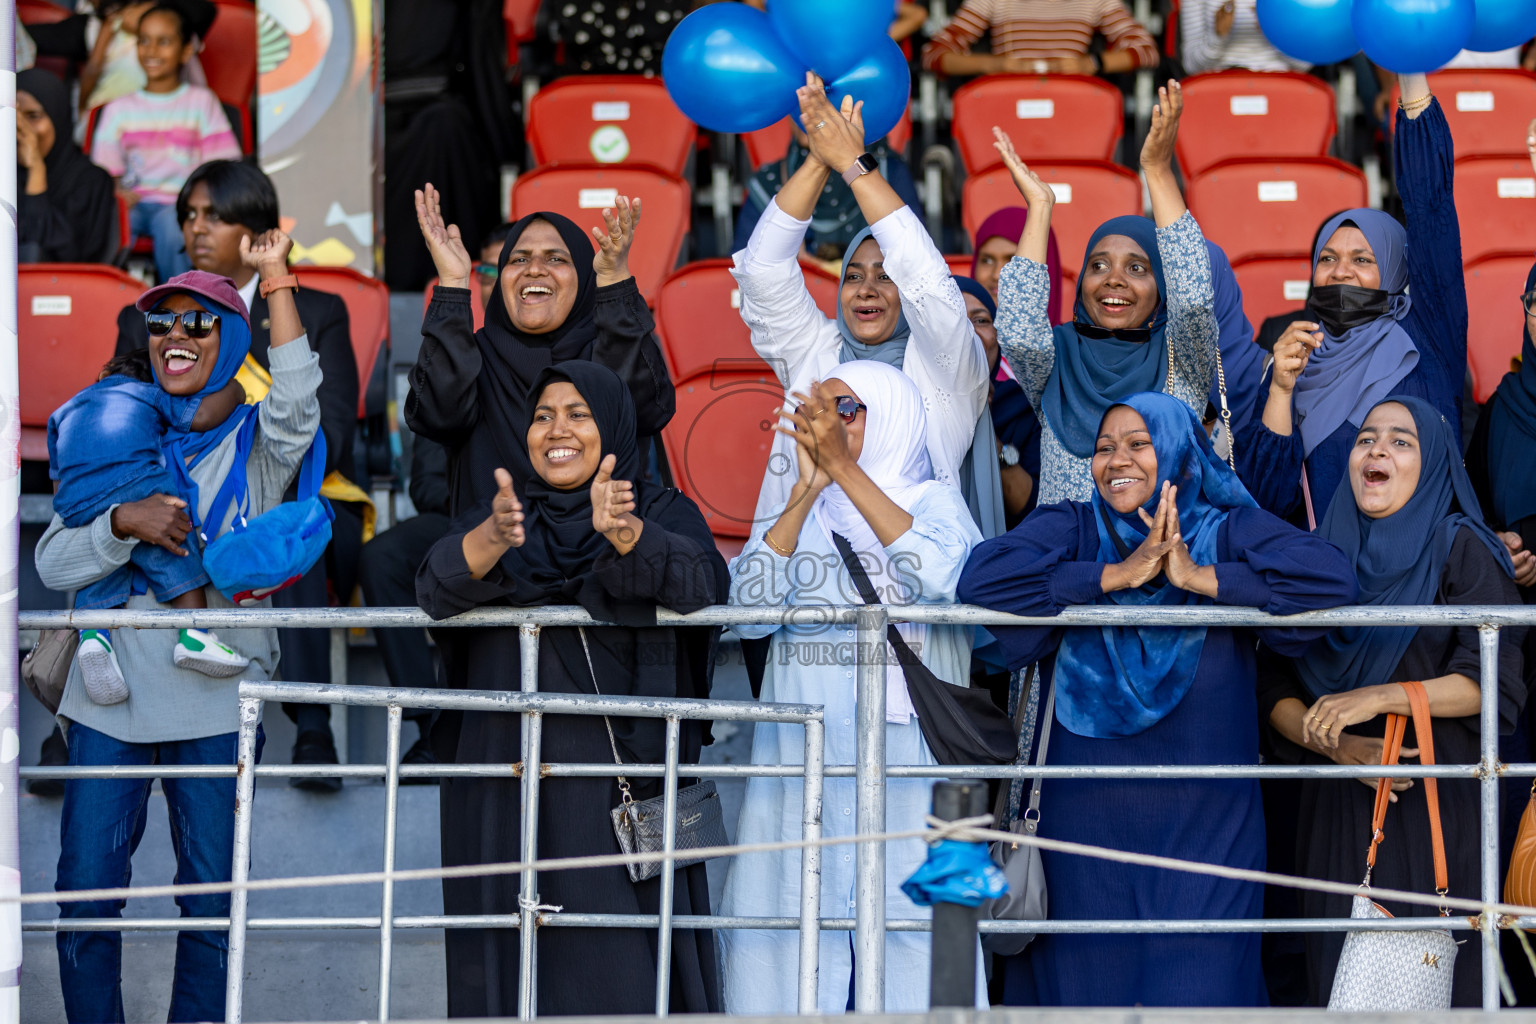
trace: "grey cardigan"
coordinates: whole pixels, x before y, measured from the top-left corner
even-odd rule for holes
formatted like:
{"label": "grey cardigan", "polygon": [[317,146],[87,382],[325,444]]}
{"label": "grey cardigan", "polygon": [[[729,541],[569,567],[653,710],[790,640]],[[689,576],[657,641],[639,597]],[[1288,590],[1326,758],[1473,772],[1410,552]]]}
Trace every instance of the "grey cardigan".
{"label": "grey cardigan", "polygon": [[[236,731],[238,724],[237,686],[240,678],[269,680],[279,657],[274,629],[220,630],[219,638],[252,660],[236,678],[216,679],[175,667],[171,655],[178,636],[174,630],[113,630],[112,643],[131,695],[126,701],[105,707],[91,701],[80,682],[78,664],[73,664],[59,710],[60,718],[86,725],[123,742],[144,743],[202,738]],[[317,357],[310,349],[306,335],[270,350],[271,390],[258,407],[258,427],[247,465],[252,515],[278,506],[319,426],[318,388],[322,378]],[[68,529],[56,515],[36,546],[36,565],[43,584],[56,591],[72,591],[101,578],[128,562],[137,538],[119,539],[111,532],[109,510],[85,526]],[[189,473],[199,490],[199,517],[204,517],[236,455],[236,435],[232,432]],[[129,609],[167,609],[150,594],[129,598]],[[206,589],[209,608],[232,606],[225,597],[209,585]],[[232,510],[218,529],[223,534],[233,516]]]}

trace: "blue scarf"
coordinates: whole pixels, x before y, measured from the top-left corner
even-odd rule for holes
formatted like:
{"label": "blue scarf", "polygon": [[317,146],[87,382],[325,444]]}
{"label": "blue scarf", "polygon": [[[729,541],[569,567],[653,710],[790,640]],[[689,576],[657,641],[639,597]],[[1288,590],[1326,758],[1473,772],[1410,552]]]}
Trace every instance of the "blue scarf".
{"label": "blue scarf", "polygon": [[[1063,726],[1079,735],[1097,738],[1119,738],[1135,735],[1154,725],[1177,706],[1194,681],[1206,634],[1205,628],[1141,629],[1133,627],[1067,628],[1057,656],[1055,677],[1058,681],[1056,716]],[[1239,479],[1215,453],[1196,414],[1181,400],[1159,393],[1141,393],[1114,404],[1130,406],[1145,419],[1157,458],[1158,478],[1153,497],[1143,506],[1149,514],[1155,513],[1164,481],[1176,485],[1180,529],[1193,561],[1203,566],[1216,563],[1219,532],[1231,509],[1257,507]],[[1095,490],[1092,503],[1099,540],[1097,562],[1118,563],[1146,539],[1146,529],[1136,512],[1117,514]],[[1128,606],[1173,606],[1211,604],[1211,599],[1179,589],[1162,576],[1144,587],[1102,594],[1094,603]]]}
{"label": "blue scarf", "polygon": [[[1512,529],[1522,520],[1536,514],[1536,474],[1531,471],[1526,461],[1532,451],[1536,451],[1536,349],[1529,331],[1524,330],[1520,370],[1506,374],[1496,392],[1497,401],[1491,405],[1488,441],[1489,478],[1493,518],[1506,529]],[[1526,279],[1525,291],[1529,292],[1536,283],[1536,265]]]}
{"label": "blue scarf", "polygon": [[1055,355],[1054,368],[1046,385],[1041,403],[1043,415],[1067,450],[1080,458],[1091,458],[1100,424],[1109,408],[1135,393],[1164,391],[1167,381],[1166,308],[1160,303],[1151,323],[1151,339],[1146,343],[1114,339],[1083,338],[1078,331],[1078,324],[1092,324],[1083,301],[1081,283],[1086,273],[1088,259],[1102,239],[1113,234],[1130,237],[1147,256],[1155,277],[1159,296],[1166,296],[1166,286],[1153,221],[1141,216],[1121,216],[1105,222],[1093,233],[1086,247],[1073,323],[1059,325],[1053,329]]}
{"label": "blue scarf", "polygon": [[[249,416],[256,414],[256,405],[241,405],[222,424],[206,431],[168,429],[163,440],[167,463],[177,480],[180,496],[187,501],[190,518],[197,524],[198,490],[188,471],[197,465],[229,435],[240,428]],[[251,341],[249,326],[241,314],[197,294],[194,298],[205,308],[219,315],[220,346],[215,365],[206,385],[192,397],[200,400],[220,391],[235,377],[249,352]]]}
{"label": "blue scarf", "polygon": [[[840,295],[836,323],[843,340],[839,355],[839,363],[862,359],[872,359],[902,369],[904,362],[905,349],[910,337],[910,329],[903,309],[899,312],[898,321],[892,334],[885,341],[871,345],[860,343],[846,321]],[[873,237],[872,231],[866,227],[856,235],[846,248],[842,265],[842,280],[846,280],[854,254],[864,240]]]}
{"label": "blue scarf", "polygon": [[[1483,522],[1481,510],[1463,464],[1454,429],[1435,408],[1417,397],[1391,398],[1410,410],[1418,430],[1421,465],[1418,487],[1403,508],[1390,516],[1374,519],[1357,510],[1349,472],[1344,475],[1320,527],[1320,535],[1342,549],[1356,569],[1362,605],[1433,605],[1443,571],[1458,532],[1470,528],[1513,577],[1513,567],[1505,545]],[[1334,629],[1310,647],[1305,657],[1295,661],[1301,680],[1311,694],[1320,696],[1387,682],[1417,633],[1417,627],[1343,627]]]}
{"label": "blue scarf", "polygon": [[1384,211],[1361,208],[1342,212],[1327,222],[1318,233],[1313,256],[1314,274],[1322,249],[1341,226],[1350,223],[1360,229],[1374,253],[1379,267],[1382,289],[1390,295],[1388,314],[1335,337],[1323,326],[1324,342],[1312,353],[1296,384],[1294,399],[1304,451],[1308,455],[1345,423],[1360,425],[1373,407],[1383,401],[1419,363],[1419,353],[1414,341],[1399,324],[1410,310],[1407,240],[1405,227]]}

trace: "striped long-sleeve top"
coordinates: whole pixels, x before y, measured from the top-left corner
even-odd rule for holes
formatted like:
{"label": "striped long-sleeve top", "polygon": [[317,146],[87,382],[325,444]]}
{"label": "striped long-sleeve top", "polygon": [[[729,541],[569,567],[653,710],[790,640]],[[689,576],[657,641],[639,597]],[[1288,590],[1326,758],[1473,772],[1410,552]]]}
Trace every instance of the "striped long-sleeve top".
{"label": "striped long-sleeve top", "polygon": [[1159,59],[1157,47],[1149,32],[1132,17],[1123,0],[965,0],[948,25],[925,46],[921,60],[926,69],[939,71],[939,62],[946,53],[965,54],[990,29],[993,53],[1010,58],[1045,59],[1085,55],[1095,34],[1103,35],[1110,51],[1128,51],[1134,55],[1137,67],[1154,67]]}
{"label": "striped long-sleeve top", "polygon": [[183,83],[170,93],[139,92],[111,101],[103,109],[89,153],[93,161],[133,190],[141,200],[172,205],[190,173],[204,162],[217,159],[238,159],[242,153],[217,96],[205,87]]}

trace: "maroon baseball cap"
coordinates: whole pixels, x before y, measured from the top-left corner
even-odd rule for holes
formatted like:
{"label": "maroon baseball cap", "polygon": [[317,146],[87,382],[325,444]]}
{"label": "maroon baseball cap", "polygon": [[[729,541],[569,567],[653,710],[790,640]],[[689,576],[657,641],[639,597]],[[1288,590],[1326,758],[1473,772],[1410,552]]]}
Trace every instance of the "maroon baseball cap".
{"label": "maroon baseball cap", "polygon": [[249,313],[232,280],[226,277],[205,271],[193,270],[176,276],[164,283],[145,292],[136,300],[135,307],[142,312],[149,312],[166,296],[178,293],[184,293],[203,298],[237,313],[249,328]]}

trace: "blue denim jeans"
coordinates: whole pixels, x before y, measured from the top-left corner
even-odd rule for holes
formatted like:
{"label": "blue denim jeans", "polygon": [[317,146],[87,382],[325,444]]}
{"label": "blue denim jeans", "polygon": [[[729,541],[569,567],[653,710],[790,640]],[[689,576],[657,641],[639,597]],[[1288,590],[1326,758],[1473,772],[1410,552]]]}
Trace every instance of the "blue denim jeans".
{"label": "blue denim jeans", "polygon": [[[131,877],[131,858],[143,836],[152,779],[94,779],[66,781],[56,891],[127,886]],[[233,855],[235,782],[233,778],[161,779],[167,804],[179,884],[230,880]],[[117,932],[60,932],[56,940],[65,1008],[70,1024],[119,1024],[125,1020],[121,988],[121,934]],[[228,932],[178,932],[169,1022],[224,1021]],[[68,731],[69,765],[233,764],[238,737],[234,732],[192,740],[152,743],[126,743],[74,722]],[[183,896],[175,899],[183,917],[225,917],[231,908],[228,894]],[[62,918],[120,918],[125,901],[61,902]],[[264,737],[258,732],[258,760]]]}
{"label": "blue denim jeans", "polygon": [[129,209],[129,232],[135,240],[146,235],[152,238],[157,277],[161,284],[174,276],[192,269],[190,259],[184,250],[184,237],[177,217],[175,205],[141,200]]}

